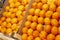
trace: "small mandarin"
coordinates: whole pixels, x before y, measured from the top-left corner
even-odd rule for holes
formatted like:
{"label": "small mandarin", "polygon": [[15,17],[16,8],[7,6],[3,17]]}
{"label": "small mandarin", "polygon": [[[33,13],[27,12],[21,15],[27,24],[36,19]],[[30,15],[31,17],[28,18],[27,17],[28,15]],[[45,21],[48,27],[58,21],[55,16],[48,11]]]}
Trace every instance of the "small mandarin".
{"label": "small mandarin", "polygon": [[11,18],[17,17],[16,16],[14,12],[12,15],[11,13]]}
{"label": "small mandarin", "polygon": [[10,3],[10,7],[13,8],[15,7],[15,5],[12,1],[12,3]]}
{"label": "small mandarin", "polygon": [[4,33],[6,32],[6,28],[4,27],[5,28],[1,28],[1,32]]}
{"label": "small mandarin", "polygon": [[33,36],[31,35],[29,36],[28,36],[27,40],[33,40]]}
{"label": "small mandarin", "polygon": [[37,37],[33,40],[41,40],[41,38],[39,37]]}
{"label": "small mandarin", "polygon": [[50,33],[47,37],[47,40],[54,40],[55,39],[55,35],[51,34]]}
{"label": "small mandarin", "polygon": [[34,31],[36,28],[37,24],[38,23],[34,22],[32,24],[31,22],[31,27]]}
{"label": "small mandarin", "polygon": [[58,6],[56,10],[58,12],[60,12],[60,6]]}
{"label": "small mandarin", "polygon": [[22,5],[26,5],[28,2],[27,0],[22,0]]}
{"label": "small mandarin", "polygon": [[39,23],[43,24],[44,22],[44,18],[43,17],[39,17],[38,19],[38,23]]}
{"label": "small mandarin", "polygon": [[32,8],[36,8],[37,6],[37,2],[33,2],[32,7]]}
{"label": "small mandarin", "polygon": [[57,35],[55,39],[56,40],[60,40],[60,35]]}
{"label": "small mandarin", "polygon": [[38,16],[33,16],[32,20],[33,22],[37,22],[38,20]]}
{"label": "small mandarin", "polygon": [[11,17],[11,12],[7,12],[6,17]]}
{"label": "small mandarin", "polygon": [[41,10],[40,13],[40,17],[45,17],[45,10]]}
{"label": "small mandarin", "polygon": [[42,7],[43,10],[47,11],[49,6],[48,4],[44,4]]}
{"label": "small mandarin", "polygon": [[10,34],[12,31],[11,27],[10,29],[9,27],[6,31],[6,34]]}
{"label": "small mandarin", "polygon": [[11,22],[11,18],[7,18],[6,21],[7,22]]}
{"label": "small mandarin", "polygon": [[18,27],[17,24],[13,24],[11,27],[12,30],[14,30]]}
{"label": "small mandarin", "polygon": [[28,27],[29,28],[31,24],[31,22],[30,21],[26,21],[25,23],[25,27]]}
{"label": "small mandarin", "polygon": [[32,7],[29,11],[30,15],[34,15],[35,9],[33,8]]}
{"label": "small mandarin", "polygon": [[58,31],[58,27],[54,26],[53,26],[51,30],[51,33],[55,35],[57,35]]}
{"label": "small mandarin", "polygon": [[3,16],[5,16],[6,18],[6,14],[9,12],[3,12]]}
{"label": "small mandarin", "polygon": [[28,21],[32,21],[32,17],[34,17],[32,15],[28,15],[27,18]]}
{"label": "small mandarin", "polygon": [[39,16],[40,10],[41,9],[36,9],[35,11],[35,15],[38,16]]}
{"label": "small mandarin", "polygon": [[22,5],[21,4],[18,8],[18,10],[24,11],[22,10],[24,10],[24,6]]}
{"label": "small mandarin", "polygon": [[54,19],[58,19],[60,13],[58,12],[54,12],[56,13],[52,14],[52,18]]}
{"label": "small mandarin", "polygon": [[37,5],[38,10],[39,9],[43,9],[42,8],[43,3],[39,2]]}
{"label": "small mandarin", "polygon": [[6,27],[7,26],[7,22],[3,21],[5,22],[2,22],[1,26],[4,27]]}
{"label": "small mandarin", "polygon": [[38,37],[39,36],[39,32],[35,30],[34,32],[33,30],[33,35],[34,37]]}
{"label": "small mandarin", "polygon": [[48,33],[52,32],[51,31],[51,26],[49,25],[45,25],[44,30],[45,31]]}
{"label": "small mandarin", "polygon": [[33,33],[33,29],[28,29],[28,32],[27,30],[28,35],[32,35]]}
{"label": "small mandarin", "polygon": [[52,11],[56,11],[56,5],[55,4],[51,4],[49,7],[50,10]]}
{"label": "small mandarin", "polygon": [[43,4],[44,2],[44,4],[47,3],[47,0],[41,0]]}
{"label": "small mandarin", "polygon": [[41,31],[39,35],[41,39],[45,39],[47,35],[47,32],[43,31]]}
{"label": "small mandarin", "polygon": [[16,2],[15,5],[15,7],[17,7],[21,5],[20,2]]}
{"label": "small mandarin", "polygon": [[22,40],[27,40],[27,34],[22,34]]}
{"label": "small mandarin", "polygon": [[13,12],[13,10],[15,9],[11,8],[10,7],[9,12]]}
{"label": "small mandarin", "polygon": [[5,21],[6,17],[1,17],[1,21]]}
{"label": "small mandarin", "polygon": [[48,25],[50,24],[50,19],[49,18],[45,18],[44,21],[45,24]]}
{"label": "small mandarin", "polygon": [[12,24],[17,23],[17,18],[12,18],[11,22]]}
{"label": "small mandarin", "polygon": [[9,6],[6,6],[6,11],[7,11],[11,8]]}
{"label": "small mandarin", "polygon": [[22,14],[22,10],[21,12],[20,10],[16,12],[16,15],[17,17],[21,15]]}
{"label": "small mandarin", "polygon": [[40,33],[43,29],[43,25],[42,24],[38,24],[36,28]]}
{"label": "small mandarin", "polygon": [[10,23],[8,23],[7,26],[7,28],[10,28],[12,24]]}
{"label": "small mandarin", "polygon": [[45,17],[51,18],[51,17],[53,13],[53,11],[48,11],[45,13]]}
{"label": "small mandarin", "polygon": [[58,6],[60,6],[60,0],[55,0],[54,3]]}
{"label": "small mandarin", "polygon": [[51,21],[51,25],[54,26],[58,26],[58,21],[56,19],[52,19]]}

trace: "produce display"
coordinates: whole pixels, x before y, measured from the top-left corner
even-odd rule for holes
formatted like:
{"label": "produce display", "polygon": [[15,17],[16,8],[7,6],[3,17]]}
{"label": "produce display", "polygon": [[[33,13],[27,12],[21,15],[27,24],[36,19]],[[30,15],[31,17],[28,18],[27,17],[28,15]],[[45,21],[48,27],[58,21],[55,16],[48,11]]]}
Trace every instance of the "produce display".
{"label": "produce display", "polygon": [[60,40],[60,26],[59,28],[60,24],[60,0],[34,0],[34,3],[33,1],[32,6],[30,10],[29,11],[29,16],[28,14],[27,19],[24,26],[22,30],[22,40]]}
{"label": "produce display", "polygon": [[5,11],[3,13],[2,17],[0,19],[0,32],[1,32],[8,35],[9,34],[13,32],[17,32],[17,31],[20,26],[21,21],[25,13],[26,8],[27,8],[29,1],[30,0],[26,1],[28,0],[7,0],[8,2],[8,6],[6,6]]}

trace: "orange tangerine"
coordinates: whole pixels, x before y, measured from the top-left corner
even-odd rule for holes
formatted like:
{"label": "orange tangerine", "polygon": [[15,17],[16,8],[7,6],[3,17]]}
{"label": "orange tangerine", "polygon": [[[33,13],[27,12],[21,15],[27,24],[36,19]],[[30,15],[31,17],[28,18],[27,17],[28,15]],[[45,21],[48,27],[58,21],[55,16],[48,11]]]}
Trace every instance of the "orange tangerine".
{"label": "orange tangerine", "polygon": [[18,18],[21,14],[22,16],[22,10],[21,12],[20,10],[16,12],[16,15]]}
{"label": "orange tangerine", "polygon": [[34,15],[35,9],[33,8],[32,7],[29,11],[30,15]]}
{"label": "orange tangerine", "polygon": [[29,28],[31,24],[31,22],[30,21],[26,21],[25,23],[25,27],[28,27]]}
{"label": "orange tangerine", "polygon": [[41,9],[36,9],[35,11],[35,15],[38,16],[39,16],[40,10]]}
{"label": "orange tangerine", "polygon": [[29,36],[28,36],[27,40],[33,40],[33,36],[31,35]]}
{"label": "orange tangerine", "polygon": [[11,14],[11,12],[7,12],[6,17],[11,17],[12,12]]}
{"label": "orange tangerine", "polygon": [[39,37],[37,37],[33,40],[41,40],[41,38]]}
{"label": "orange tangerine", "polygon": [[32,15],[28,15],[27,20],[32,21],[32,17],[34,17]]}
{"label": "orange tangerine", "polygon": [[57,35],[55,39],[56,40],[60,40],[60,35]]}
{"label": "orange tangerine", "polygon": [[25,26],[22,30],[22,33],[27,33],[28,28],[26,27]]}
{"label": "orange tangerine", "polygon": [[22,34],[22,40],[27,40],[27,34]]}
{"label": "orange tangerine", "polygon": [[17,23],[17,18],[12,18],[11,22],[12,24]]}
{"label": "orange tangerine", "polygon": [[48,25],[50,24],[50,19],[49,18],[45,18],[44,21],[45,24]]}
{"label": "orange tangerine", "polygon": [[55,12],[52,16],[52,18],[57,19],[58,19],[60,13],[59,12]]}
{"label": "orange tangerine", "polygon": [[15,5],[15,7],[17,7],[21,5],[21,3],[20,2],[16,2]]}
{"label": "orange tangerine", "polygon": [[42,24],[38,24],[36,28],[40,33],[43,29],[43,25]]}
{"label": "orange tangerine", "polygon": [[43,4],[44,2],[44,4],[47,3],[47,0],[41,0]]}
{"label": "orange tangerine", "polygon": [[55,39],[55,35],[51,34],[50,33],[47,37],[47,40],[54,40]]}
{"label": "orange tangerine", "polygon": [[6,21],[7,22],[11,22],[11,18],[7,18]]}
{"label": "orange tangerine", "polygon": [[27,30],[28,35],[32,35],[33,33],[33,29],[28,29],[28,32]]}
{"label": "orange tangerine", "polygon": [[36,28],[37,24],[38,23],[34,22],[32,24],[31,22],[31,27],[34,31]]}
{"label": "orange tangerine", "polygon": [[14,12],[12,15],[11,13],[11,18],[17,17],[16,16]]}
{"label": "orange tangerine", "polygon": [[47,35],[47,33],[45,31],[41,31],[39,35],[41,39],[45,39]]}
{"label": "orange tangerine", "polygon": [[8,23],[7,26],[7,28],[10,28],[12,24],[10,23]]}
{"label": "orange tangerine", "polygon": [[57,35],[58,31],[58,27],[54,26],[53,26],[51,30],[51,33],[55,35]]}
{"label": "orange tangerine", "polygon": [[44,18],[43,17],[39,17],[38,19],[38,23],[39,23],[43,24],[44,22]]}
{"label": "orange tangerine", "polygon": [[28,2],[27,0],[22,0],[22,5],[26,5]]}
{"label": "orange tangerine", "polygon": [[46,17],[51,18],[51,17],[53,13],[53,11],[47,11],[45,14]]}
{"label": "orange tangerine", "polygon": [[12,31],[11,27],[10,29],[9,27],[6,31],[6,34],[10,34]]}
{"label": "orange tangerine", "polygon": [[6,27],[7,26],[7,22],[3,21],[5,22],[2,22],[1,26],[4,27]]}
{"label": "orange tangerine", "polygon": [[51,4],[49,8],[51,11],[56,11],[56,5],[55,4]]}
{"label": "orange tangerine", "polygon": [[48,4],[44,4],[42,7],[43,10],[47,11],[49,7],[49,5]]}
{"label": "orange tangerine", "polygon": [[60,0],[55,0],[54,3],[58,6],[60,6]]}
{"label": "orange tangerine", "polygon": [[52,19],[51,21],[51,25],[54,26],[58,26],[58,21],[56,19]]}
{"label": "orange tangerine", "polygon": [[1,17],[1,21],[5,21],[6,17]]}
{"label": "orange tangerine", "polygon": [[4,27],[5,28],[1,28],[1,32],[4,33],[6,32],[6,28]]}
{"label": "orange tangerine", "polygon": [[21,4],[18,8],[18,10],[24,11],[22,10],[24,10],[24,6],[22,5]]}
{"label": "orange tangerine", "polygon": [[41,10],[40,13],[40,17],[45,17],[45,10]]}
{"label": "orange tangerine", "polygon": [[43,9],[42,8],[43,3],[39,2],[37,5],[38,10],[39,9]]}
{"label": "orange tangerine", "polygon": [[38,37],[39,36],[39,32],[35,30],[34,32],[33,30],[33,35],[34,37]]}
{"label": "orange tangerine", "polygon": [[32,20],[33,22],[37,22],[38,20],[38,16],[33,16]]}
{"label": "orange tangerine", "polygon": [[37,7],[37,2],[33,2],[32,7],[35,8]]}
{"label": "orange tangerine", "polygon": [[56,10],[58,12],[60,12],[60,6],[58,6]]}
{"label": "orange tangerine", "polygon": [[51,31],[51,26],[49,25],[45,25],[44,30],[45,31],[48,33],[52,32]]}

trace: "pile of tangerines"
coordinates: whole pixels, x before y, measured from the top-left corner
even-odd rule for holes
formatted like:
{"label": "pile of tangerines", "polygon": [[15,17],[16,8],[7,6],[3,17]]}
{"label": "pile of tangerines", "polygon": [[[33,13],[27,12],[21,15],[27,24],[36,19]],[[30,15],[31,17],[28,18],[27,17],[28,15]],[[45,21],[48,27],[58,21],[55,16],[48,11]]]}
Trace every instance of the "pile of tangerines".
{"label": "pile of tangerines", "polygon": [[5,11],[3,13],[2,17],[0,19],[0,32],[1,32],[8,35],[9,34],[13,32],[17,32],[17,31],[20,26],[21,21],[25,13],[26,8],[27,8],[29,1],[30,0],[7,0],[8,2],[8,6],[6,6]]}
{"label": "pile of tangerines", "polygon": [[25,25],[22,30],[22,40],[60,40],[60,26],[59,28],[60,24],[60,0],[35,0],[32,4],[32,6],[30,10],[29,9],[29,14],[27,18],[27,22],[26,20]]}

